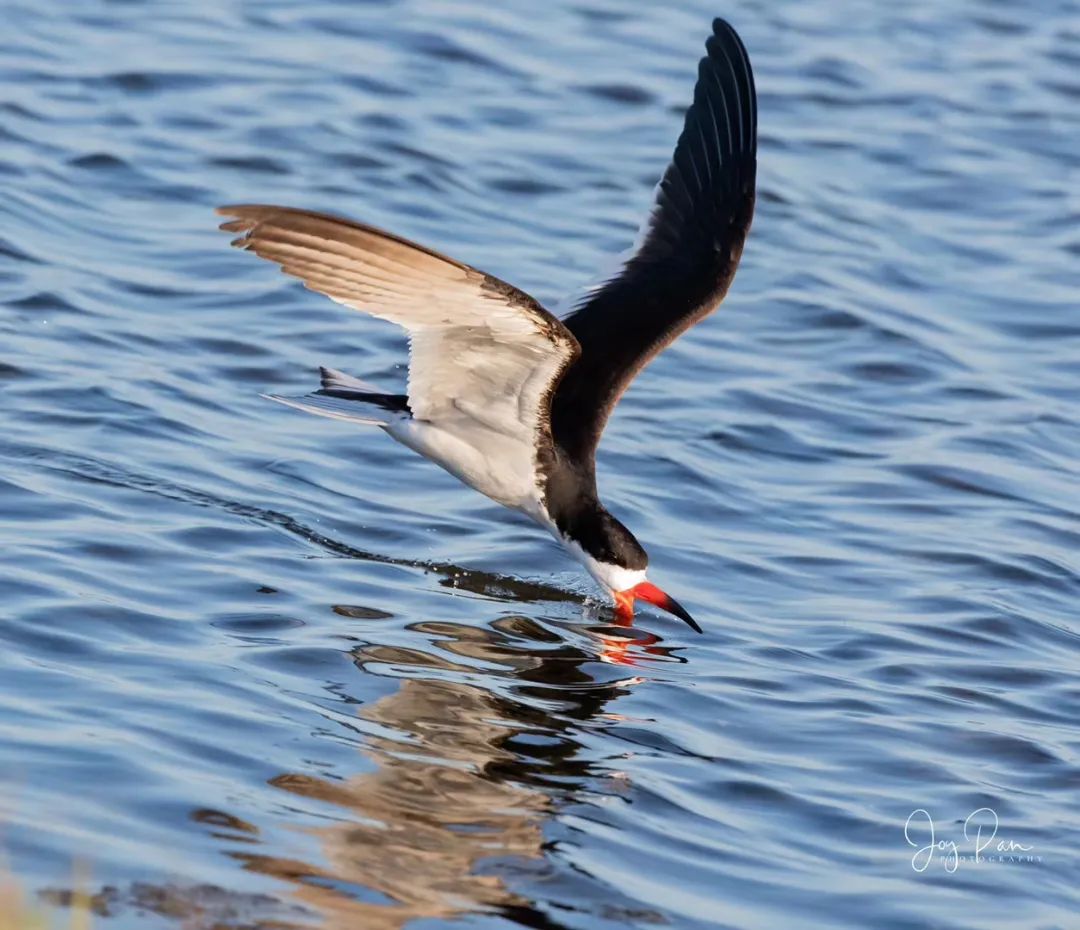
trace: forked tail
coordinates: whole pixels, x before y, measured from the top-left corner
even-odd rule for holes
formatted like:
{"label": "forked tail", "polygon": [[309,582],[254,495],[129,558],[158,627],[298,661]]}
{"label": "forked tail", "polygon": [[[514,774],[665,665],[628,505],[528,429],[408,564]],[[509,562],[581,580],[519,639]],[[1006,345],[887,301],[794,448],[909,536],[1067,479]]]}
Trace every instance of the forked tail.
{"label": "forked tail", "polygon": [[267,394],[262,396],[291,407],[317,415],[371,425],[384,426],[411,416],[406,396],[382,393],[372,385],[334,369],[321,368],[321,389],[306,395],[291,397]]}

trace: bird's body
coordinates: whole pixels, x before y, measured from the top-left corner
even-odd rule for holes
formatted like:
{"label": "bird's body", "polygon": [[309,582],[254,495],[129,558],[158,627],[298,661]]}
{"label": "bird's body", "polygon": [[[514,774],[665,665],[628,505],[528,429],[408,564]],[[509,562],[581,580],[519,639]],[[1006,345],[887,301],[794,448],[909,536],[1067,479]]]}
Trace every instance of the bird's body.
{"label": "bird's body", "polygon": [[320,390],[303,397],[272,399],[313,413],[377,426],[494,501],[524,513],[553,534],[615,598],[619,616],[630,619],[635,597],[659,605],[701,631],[686,611],[646,579],[647,554],[631,533],[600,504],[595,475],[595,451],[610,412],[634,376],[663,348],[718,305],[733,278],[753,213],[756,166],[756,99],[750,65],[741,41],[727,23],[717,19],[700,66],[695,98],[641,241],[619,274],[591,293],[561,322],[527,294],[483,272],[381,230],[323,214],[274,206],[245,205],[220,208],[231,220],[221,228],[241,234],[234,244],[274,261],[311,288],[343,304],[404,326],[410,337],[408,395],[387,394],[361,380],[324,367]]}

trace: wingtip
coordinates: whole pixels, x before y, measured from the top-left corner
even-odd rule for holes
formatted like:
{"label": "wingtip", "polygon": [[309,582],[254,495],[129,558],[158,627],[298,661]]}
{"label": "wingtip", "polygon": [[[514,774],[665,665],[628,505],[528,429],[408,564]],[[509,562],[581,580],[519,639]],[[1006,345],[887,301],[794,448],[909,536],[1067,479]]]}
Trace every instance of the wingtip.
{"label": "wingtip", "polygon": [[246,247],[250,227],[240,225],[240,221],[234,221],[220,224],[218,228],[220,231],[234,233],[241,233],[243,234],[231,240],[230,245],[240,248]]}
{"label": "wingtip", "polygon": [[244,212],[244,205],[222,205],[214,208],[214,213],[219,216],[232,218],[226,223],[222,224],[221,228],[224,228],[231,223],[239,222]]}
{"label": "wingtip", "polygon": [[[221,206],[214,209],[215,215],[226,217],[232,217],[218,225],[218,230],[226,232],[243,233],[248,231],[252,228],[253,224],[251,220],[242,217],[238,208],[230,206]],[[239,240],[234,240],[231,244],[236,245]]]}
{"label": "wingtip", "polygon": [[217,215],[232,218],[219,225],[220,230],[230,232],[245,232],[249,231],[275,213],[280,213],[284,208],[261,204],[231,204],[216,207],[213,212]]}
{"label": "wingtip", "polygon": [[240,216],[257,211],[268,211],[282,209],[280,208],[265,204],[238,203],[236,204],[227,204],[216,207],[214,212],[219,215],[228,216]]}
{"label": "wingtip", "polygon": [[710,57],[718,52],[717,45],[732,44],[738,49],[740,56],[748,58],[745,44],[738,32],[732,24],[723,18],[718,17],[713,20],[712,29],[712,35],[706,39],[706,49]]}

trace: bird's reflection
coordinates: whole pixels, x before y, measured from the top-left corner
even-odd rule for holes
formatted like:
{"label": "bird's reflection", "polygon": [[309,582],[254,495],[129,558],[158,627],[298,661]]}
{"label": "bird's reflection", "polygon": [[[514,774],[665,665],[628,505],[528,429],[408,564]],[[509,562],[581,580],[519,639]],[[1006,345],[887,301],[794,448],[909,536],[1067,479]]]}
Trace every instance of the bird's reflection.
{"label": "bird's reflection", "polygon": [[[532,926],[558,926],[508,881],[508,875],[546,871],[544,824],[576,791],[602,777],[583,754],[575,730],[640,679],[598,662],[606,646],[598,639],[596,652],[568,642],[557,629],[523,617],[503,617],[485,628],[439,621],[411,625],[412,640],[425,648],[367,641],[353,650],[354,663],[364,672],[400,678],[398,690],[360,709],[360,716],[384,729],[386,735],[369,738],[364,749],[375,768],[339,782],[303,773],[282,774],[272,782],[284,791],[332,804],[348,813],[348,820],[314,828],[326,864],[319,867],[244,852],[234,853],[254,870],[293,882],[297,901],[324,914],[326,928],[398,928],[417,918],[447,918],[471,911],[496,911]],[[628,637],[616,637],[622,662],[630,662],[635,645]],[[639,644],[659,659],[666,654],[654,640]]]}
{"label": "bird's reflection", "polygon": [[[552,930],[562,925],[528,896],[527,882],[547,879],[559,867],[544,834],[558,811],[584,793],[621,791],[610,768],[589,758],[581,733],[641,679],[630,666],[681,660],[648,633],[504,615],[486,625],[428,621],[401,627],[379,621],[350,652],[358,672],[398,680],[395,691],[358,709],[369,735],[361,751],[367,758],[361,772],[339,781],[302,771],[279,774],[269,782],[283,792],[335,806],[341,816],[304,830],[319,843],[317,863],[273,854],[264,828],[223,810],[198,809],[190,815],[249,870],[284,881],[293,889],[289,895],[246,894],[215,885],[161,885],[136,882],[124,890],[107,886],[89,896],[94,911],[105,916],[133,908],[179,921],[183,926],[311,928],[391,930],[424,918],[447,919],[473,912],[497,913],[521,925]],[[47,893],[54,903],[69,904],[75,892],[61,889]],[[341,605],[334,612],[358,615],[358,610]]]}

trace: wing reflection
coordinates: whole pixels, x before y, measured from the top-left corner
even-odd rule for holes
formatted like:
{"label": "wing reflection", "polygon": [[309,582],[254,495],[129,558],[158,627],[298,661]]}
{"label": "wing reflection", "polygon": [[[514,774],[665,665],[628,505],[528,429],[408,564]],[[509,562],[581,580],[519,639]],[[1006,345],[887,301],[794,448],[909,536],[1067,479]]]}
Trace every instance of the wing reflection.
{"label": "wing reflection", "polygon": [[[316,867],[274,857],[234,851],[250,868],[294,883],[297,903],[323,912],[327,928],[399,928],[416,918],[448,918],[472,911],[495,911],[532,926],[558,927],[513,885],[512,877],[541,876],[547,871],[544,826],[558,806],[600,775],[584,753],[575,728],[641,679],[627,678],[620,668],[598,662],[600,655],[568,642],[555,630],[524,617],[506,617],[486,627],[430,622],[411,625],[407,646],[369,641],[353,650],[354,662],[365,672],[402,679],[397,691],[361,709],[358,715],[385,730],[386,735],[369,738],[364,751],[375,767],[342,783],[299,772],[281,775],[272,782],[286,792],[332,804],[348,813],[348,819],[309,830],[318,839],[326,865]],[[647,642],[660,658],[663,648]]]}

